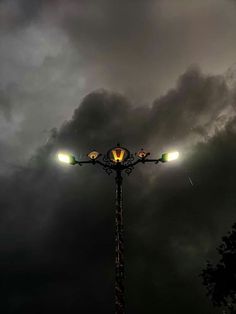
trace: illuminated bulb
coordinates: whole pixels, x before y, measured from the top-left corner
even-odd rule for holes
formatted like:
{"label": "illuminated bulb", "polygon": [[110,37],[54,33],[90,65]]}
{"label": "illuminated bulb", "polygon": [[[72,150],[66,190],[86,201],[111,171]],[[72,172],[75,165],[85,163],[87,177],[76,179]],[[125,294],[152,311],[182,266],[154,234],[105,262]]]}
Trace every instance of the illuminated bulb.
{"label": "illuminated bulb", "polygon": [[71,163],[71,156],[67,154],[59,153],[58,156],[58,160],[61,162],[69,164]]}
{"label": "illuminated bulb", "polygon": [[97,159],[100,155],[101,154],[96,151],[93,151],[89,153],[88,156],[89,158],[93,160]]}
{"label": "illuminated bulb", "polygon": [[125,156],[125,150],[123,148],[117,147],[111,151],[113,156],[113,161],[116,162],[122,162],[124,160]]}
{"label": "illuminated bulb", "polygon": [[162,161],[166,162],[168,161],[172,161],[178,159],[179,155],[179,152],[175,151],[177,152],[166,153],[162,155]]}

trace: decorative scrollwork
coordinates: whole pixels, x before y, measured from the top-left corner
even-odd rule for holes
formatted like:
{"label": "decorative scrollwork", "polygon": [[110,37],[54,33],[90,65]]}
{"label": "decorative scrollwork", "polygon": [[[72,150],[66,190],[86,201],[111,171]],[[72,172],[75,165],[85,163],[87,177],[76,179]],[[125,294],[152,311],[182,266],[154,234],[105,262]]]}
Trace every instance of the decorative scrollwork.
{"label": "decorative scrollwork", "polygon": [[105,155],[103,155],[103,168],[108,175],[109,175],[114,172],[112,171],[118,169],[124,170],[124,173],[125,171],[127,175],[130,175],[134,168],[133,163],[133,162],[135,159],[134,155],[133,154],[129,154],[127,159],[120,164],[120,165],[115,163],[111,160],[107,154]]}
{"label": "decorative scrollwork", "polygon": [[129,159],[131,163],[132,162],[133,162],[135,158],[133,154],[131,154]]}
{"label": "decorative scrollwork", "polygon": [[113,171],[112,172],[113,165],[109,158],[108,158],[106,154],[104,155],[103,156],[103,161],[105,165],[103,168],[108,175],[110,175]]}
{"label": "decorative scrollwork", "polygon": [[134,160],[134,157],[132,153],[130,156],[124,163],[125,166],[129,166]]}
{"label": "decorative scrollwork", "polygon": [[109,175],[113,172],[112,169],[104,166],[103,168],[108,175]]}
{"label": "decorative scrollwork", "polygon": [[103,157],[103,161],[106,163],[110,163],[110,159],[108,158],[106,154],[104,154]]}
{"label": "decorative scrollwork", "polygon": [[134,168],[135,167],[131,166],[127,168],[126,167],[125,171],[127,175],[130,175],[132,172]]}
{"label": "decorative scrollwork", "polygon": [[124,164],[126,168],[125,171],[127,174],[128,175],[130,175],[134,168],[132,165],[131,165],[135,158],[134,157],[132,153],[129,158],[126,160],[125,164]]}

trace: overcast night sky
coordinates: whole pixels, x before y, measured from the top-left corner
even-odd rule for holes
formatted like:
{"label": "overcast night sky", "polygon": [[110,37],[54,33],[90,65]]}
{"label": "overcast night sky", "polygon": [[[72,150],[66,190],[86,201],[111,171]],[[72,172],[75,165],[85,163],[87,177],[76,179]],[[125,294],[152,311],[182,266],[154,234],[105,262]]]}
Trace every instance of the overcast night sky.
{"label": "overcast night sky", "polygon": [[59,149],[68,149],[83,159],[90,150],[95,149],[103,153],[119,142],[134,153],[142,147],[151,152],[151,157],[158,158],[164,152],[177,149],[180,153],[179,161],[168,164],[152,164],[138,165],[132,175],[124,177],[124,186],[126,285],[126,314],[219,314],[223,312],[212,307],[207,297],[199,275],[207,260],[217,261],[216,248],[236,220],[236,197],[235,188],[236,164],[236,0],[90,0],[0,0],[0,301],[0,312],[4,314],[95,313],[107,314],[114,313],[114,179],[97,166],[76,167],[59,165],[55,157]]}

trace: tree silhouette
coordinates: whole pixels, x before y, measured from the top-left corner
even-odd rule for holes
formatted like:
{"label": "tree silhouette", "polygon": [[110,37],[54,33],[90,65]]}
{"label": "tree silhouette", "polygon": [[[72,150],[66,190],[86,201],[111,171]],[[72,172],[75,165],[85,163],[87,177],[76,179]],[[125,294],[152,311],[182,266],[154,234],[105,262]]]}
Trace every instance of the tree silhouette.
{"label": "tree silhouette", "polygon": [[230,314],[236,313],[236,222],[232,227],[232,229],[227,236],[222,237],[222,244],[216,249],[220,255],[220,259],[218,264],[214,265],[208,261],[205,269],[203,269],[200,275],[203,279],[203,284],[207,289],[207,295],[211,300],[214,306],[222,307],[221,306],[226,308]]}

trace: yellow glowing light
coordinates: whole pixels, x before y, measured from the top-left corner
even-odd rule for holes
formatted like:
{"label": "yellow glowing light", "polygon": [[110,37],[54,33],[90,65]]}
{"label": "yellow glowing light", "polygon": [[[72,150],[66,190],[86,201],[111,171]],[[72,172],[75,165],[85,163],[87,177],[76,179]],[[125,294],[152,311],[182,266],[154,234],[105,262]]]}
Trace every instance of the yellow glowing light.
{"label": "yellow glowing light", "polygon": [[90,159],[97,159],[100,155],[101,154],[96,151],[93,151],[89,153],[88,156]]}
{"label": "yellow glowing light", "polygon": [[113,156],[113,160],[116,162],[122,162],[124,159],[125,154],[125,150],[119,147],[116,148],[111,151]]}
{"label": "yellow glowing light", "polygon": [[172,152],[163,154],[162,157],[162,161],[166,162],[167,161],[172,161],[178,159],[179,155],[179,152],[175,151],[177,152]]}
{"label": "yellow glowing light", "polygon": [[71,163],[71,156],[67,154],[62,153],[58,153],[57,157],[58,155],[58,160],[61,162],[69,164]]}

